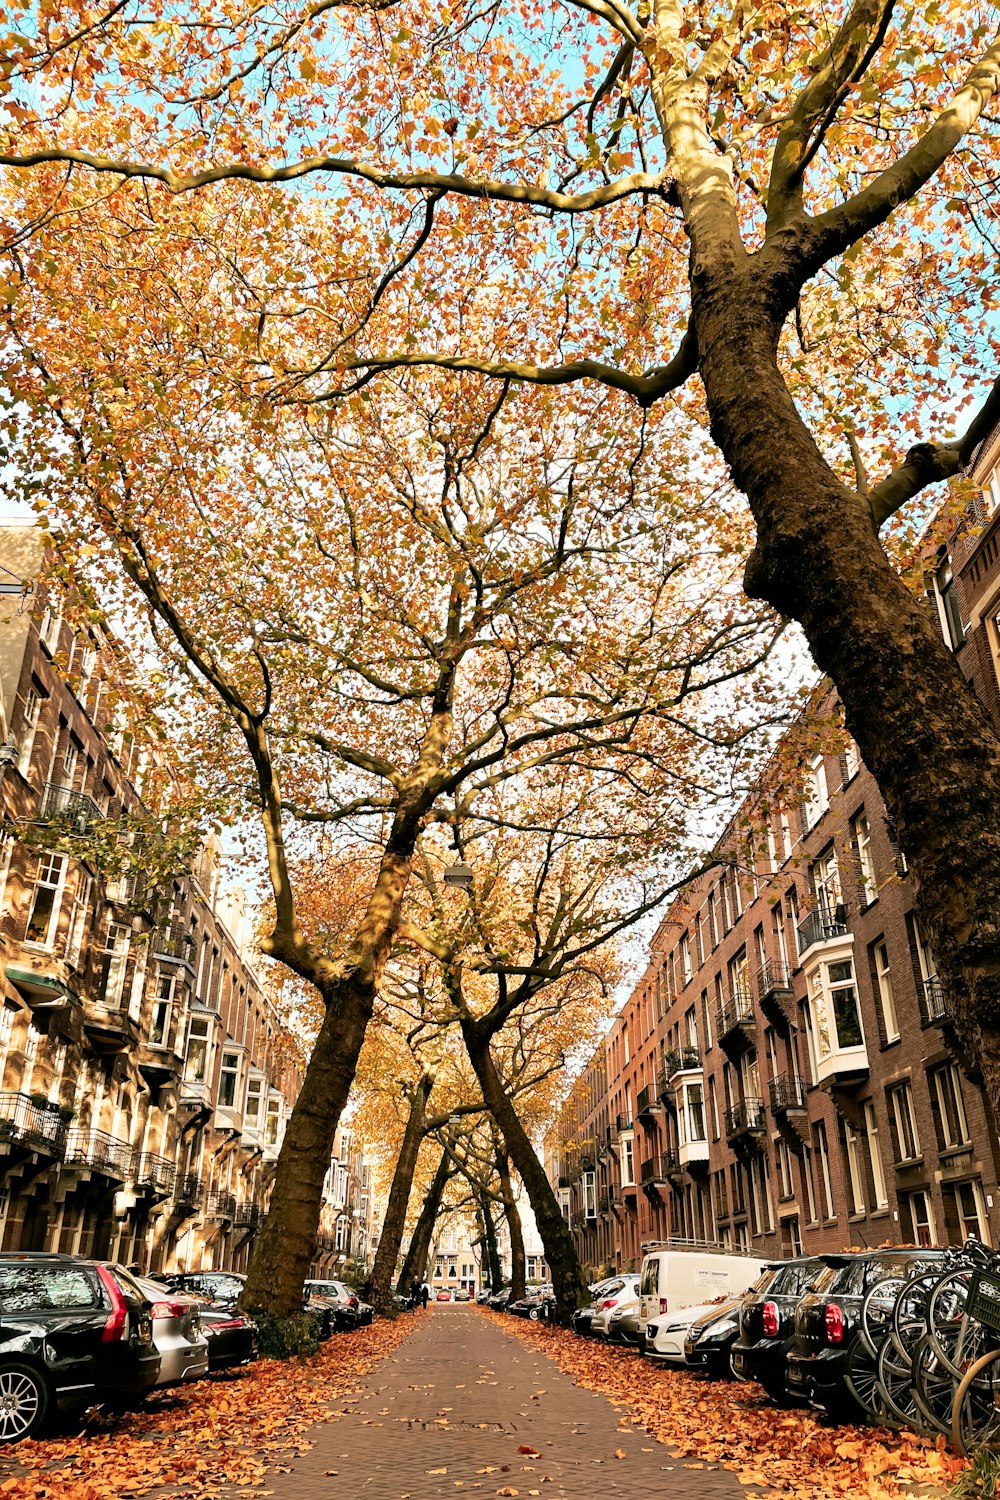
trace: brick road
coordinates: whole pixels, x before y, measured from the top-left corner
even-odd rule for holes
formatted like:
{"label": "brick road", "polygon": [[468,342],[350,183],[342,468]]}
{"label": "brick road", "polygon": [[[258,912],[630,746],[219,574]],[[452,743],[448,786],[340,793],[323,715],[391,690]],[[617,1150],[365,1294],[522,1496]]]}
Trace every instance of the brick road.
{"label": "brick road", "polygon": [[[618,1426],[618,1414],[608,1398],[579,1388],[547,1357],[532,1351],[466,1304],[433,1305],[398,1350],[372,1372],[353,1397],[336,1403],[334,1421],[314,1431],[315,1446],[289,1472],[267,1480],[274,1500],[329,1500],[345,1495],[370,1500],[422,1500],[474,1490],[485,1496],[538,1494],[546,1500],[593,1500],[594,1495],[628,1496],[630,1500],[647,1500],[667,1494],[678,1500],[733,1500],[747,1493],[730,1472],[689,1468],[643,1431]],[[643,1377],[638,1357],[622,1354],[634,1362],[637,1381]],[[518,1453],[519,1445],[539,1450],[538,1457]]]}

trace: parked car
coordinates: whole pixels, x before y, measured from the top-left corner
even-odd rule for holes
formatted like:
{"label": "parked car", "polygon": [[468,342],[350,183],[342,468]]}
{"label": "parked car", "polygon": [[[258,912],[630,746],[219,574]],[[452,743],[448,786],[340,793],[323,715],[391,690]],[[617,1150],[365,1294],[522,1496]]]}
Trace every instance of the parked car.
{"label": "parked car", "polygon": [[453,1301],[458,1302],[466,1302],[470,1301],[470,1295],[467,1289],[463,1288],[456,1288],[453,1294]]}
{"label": "parked car", "polygon": [[511,1289],[508,1285],[493,1293],[487,1300],[487,1304],[492,1310],[505,1311],[511,1295]]}
{"label": "parked car", "polygon": [[258,1354],[257,1326],[252,1318],[232,1307],[206,1303],[200,1308],[200,1320],[209,1345],[209,1369],[213,1371],[245,1365],[256,1359]]}
{"label": "parked car", "polygon": [[140,1403],[157,1382],[162,1358],[154,1342],[150,1303],[134,1279],[118,1265],[67,1255],[36,1252],[5,1252],[0,1255],[0,1445],[41,1433],[53,1411],[78,1409],[93,1404],[129,1406]]}
{"label": "parked car", "polygon": [[349,1331],[371,1323],[375,1312],[370,1305],[361,1301],[354,1289],[342,1281],[311,1279],[305,1282],[304,1290],[305,1300],[304,1305],[307,1310],[330,1314],[328,1331]]}
{"label": "parked car", "polygon": [[621,1277],[607,1277],[590,1285],[589,1289],[593,1297],[593,1301],[575,1310],[572,1316],[572,1326],[574,1331],[583,1337],[591,1333],[593,1319],[597,1312],[606,1288],[616,1285],[621,1281]]}
{"label": "parked car", "polygon": [[638,1297],[639,1278],[637,1274],[629,1273],[605,1285],[595,1301],[596,1309],[591,1322],[590,1333],[596,1337],[607,1338],[610,1330],[610,1318],[615,1309],[623,1303],[636,1301]]}
{"label": "parked car", "polygon": [[732,1253],[654,1247],[644,1256],[640,1276],[640,1331],[644,1341],[647,1320],[654,1319],[661,1330],[663,1316],[697,1304],[707,1307],[718,1300],[739,1296],[757,1280],[766,1262],[753,1257]]}
{"label": "parked car", "polygon": [[482,1305],[488,1303],[494,1295],[492,1288],[481,1288],[477,1294],[475,1299],[477,1304]]}
{"label": "parked car", "polygon": [[641,1300],[636,1296],[630,1300],[621,1302],[611,1312],[609,1318],[608,1339],[610,1343],[636,1348],[641,1344],[639,1330]]}
{"label": "parked car", "polygon": [[451,1294],[449,1290],[445,1289],[440,1289],[436,1295],[436,1302],[448,1303],[451,1299]]}
{"label": "parked car", "polygon": [[787,1355],[794,1341],[794,1313],[799,1301],[825,1267],[819,1257],[803,1257],[776,1263],[765,1269],[770,1273],[742,1298],[739,1315],[739,1335],[733,1346],[731,1360],[734,1375],[739,1379],[756,1380],[776,1403],[783,1404],[792,1399],[787,1393],[785,1380]]}
{"label": "parked car", "polygon": [[739,1332],[739,1319],[740,1299],[732,1299],[702,1316],[690,1326],[684,1342],[684,1359],[687,1367],[704,1370],[714,1379],[730,1378],[731,1373],[730,1360],[731,1350]]}
{"label": "parked car", "polygon": [[540,1286],[527,1289],[526,1293],[524,1298],[512,1303],[508,1302],[506,1310],[514,1315],[524,1317],[534,1321],[540,1320],[545,1302],[552,1296],[553,1290],[551,1286]]}
{"label": "parked car", "polygon": [[205,1298],[219,1305],[234,1305],[242,1293],[246,1278],[244,1274],[228,1271],[206,1270],[195,1272],[177,1272],[165,1274],[162,1279],[171,1288]]}
{"label": "parked car", "polygon": [[137,1284],[151,1305],[153,1341],[160,1355],[161,1361],[157,1387],[165,1387],[204,1377],[209,1373],[209,1341],[201,1326],[201,1299],[176,1292],[164,1284],[142,1277],[136,1277]]}
{"label": "parked car", "polygon": [[789,1395],[808,1401],[838,1419],[857,1420],[866,1412],[856,1393],[860,1383],[873,1384],[873,1362],[858,1334],[864,1298],[875,1282],[894,1274],[907,1277],[925,1266],[931,1269],[940,1259],[940,1253],[912,1248],[865,1253],[821,1256],[825,1267],[797,1306],[794,1317],[794,1341],[787,1355],[786,1384]]}
{"label": "parked car", "polygon": [[690,1328],[705,1315],[718,1315],[724,1299],[715,1301],[677,1309],[674,1313],[666,1313],[648,1321],[645,1326],[643,1348],[645,1354],[651,1359],[679,1365],[685,1364],[685,1344]]}

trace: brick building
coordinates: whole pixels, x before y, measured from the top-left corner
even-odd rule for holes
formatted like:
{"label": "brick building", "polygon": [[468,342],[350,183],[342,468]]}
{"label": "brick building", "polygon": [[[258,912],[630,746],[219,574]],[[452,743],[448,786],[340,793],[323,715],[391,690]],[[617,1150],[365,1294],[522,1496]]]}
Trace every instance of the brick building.
{"label": "brick building", "polygon": [[[0,528],[0,575],[7,583],[0,614],[0,891],[0,1246],[111,1255],[155,1269],[216,1267],[244,1269],[266,1205],[286,1119],[298,1089],[298,1073],[273,1000],[249,960],[246,911],[240,895],[220,891],[218,846],[209,841],[183,877],[149,885],[138,872],[107,879],[96,852],[102,828],[126,839],[150,837],[179,782],[160,741],[115,724],[118,654],[94,626],[64,619],[56,591],[45,584],[41,534],[31,526]],[[347,1258],[354,1252],[362,1226],[348,1212],[347,1229],[333,1227]],[[360,1170],[358,1152],[346,1149],[343,1166],[350,1175]]]}
{"label": "brick building", "polygon": [[[670,1236],[775,1255],[895,1241],[959,1242],[969,1234],[1000,1244],[997,1129],[984,1094],[954,1056],[947,1001],[913,906],[912,887],[874,782],[851,744],[841,751],[833,742],[806,767],[804,796],[786,806],[772,766],[718,843],[718,864],[677,898],[653,938],[649,965],[549,1135],[551,1173],[586,1265],[637,1265],[645,1242]],[[932,566],[927,593],[945,638],[999,724],[1000,429],[981,448],[972,476],[982,486],[983,502]],[[809,710],[823,723],[835,716],[835,695],[821,687]]]}

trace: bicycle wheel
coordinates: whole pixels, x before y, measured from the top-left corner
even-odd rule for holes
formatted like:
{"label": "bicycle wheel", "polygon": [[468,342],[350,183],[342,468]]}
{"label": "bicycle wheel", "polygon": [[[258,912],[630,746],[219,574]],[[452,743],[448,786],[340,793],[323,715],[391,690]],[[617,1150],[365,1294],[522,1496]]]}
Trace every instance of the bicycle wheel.
{"label": "bicycle wheel", "polygon": [[911,1363],[911,1379],[915,1410],[927,1430],[949,1436],[955,1390],[959,1378],[947,1362],[942,1360],[930,1335],[925,1333],[916,1343]]}
{"label": "bicycle wheel", "polygon": [[[923,1420],[916,1406],[911,1367],[912,1361],[911,1353],[901,1354],[893,1337],[888,1337],[883,1342],[876,1361],[876,1378],[880,1398],[889,1419],[901,1425],[912,1427],[919,1431],[928,1432],[932,1429]],[[912,1342],[922,1336],[924,1324],[917,1322],[914,1326],[918,1331]]]}
{"label": "bicycle wheel", "polygon": [[878,1279],[869,1289],[862,1304],[859,1331],[860,1336],[873,1362],[877,1357],[884,1339],[892,1332],[893,1314],[899,1297],[907,1281],[907,1271],[897,1270]]}
{"label": "bicycle wheel", "polygon": [[967,1267],[949,1273],[941,1279],[931,1294],[928,1306],[928,1334],[940,1359],[959,1380],[966,1370],[985,1350],[990,1341],[990,1335],[983,1325],[967,1318],[965,1311],[969,1286],[974,1271]]}
{"label": "bicycle wheel", "polygon": [[951,1428],[952,1442],[964,1456],[971,1456],[978,1448],[995,1440],[1000,1433],[1000,1347],[985,1351],[966,1371],[955,1392]]}
{"label": "bicycle wheel", "polygon": [[880,1424],[885,1423],[888,1413],[879,1391],[876,1373],[876,1360],[860,1334],[855,1338],[848,1352],[844,1375],[845,1384],[853,1399],[871,1421]]}
{"label": "bicycle wheel", "polygon": [[939,1270],[921,1272],[904,1284],[896,1300],[892,1317],[892,1338],[899,1354],[909,1360],[918,1338],[927,1330],[930,1295],[942,1276]]}

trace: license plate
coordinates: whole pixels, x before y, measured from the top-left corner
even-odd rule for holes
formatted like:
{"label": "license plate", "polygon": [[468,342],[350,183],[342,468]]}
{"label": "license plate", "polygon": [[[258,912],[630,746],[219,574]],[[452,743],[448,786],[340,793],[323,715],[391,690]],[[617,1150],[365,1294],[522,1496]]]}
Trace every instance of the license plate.
{"label": "license plate", "polygon": [[798,1366],[790,1364],[787,1369],[786,1378],[789,1383],[796,1384],[804,1383],[804,1373]]}
{"label": "license plate", "polygon": [[731,1356],[732,1367],[736,1370],[743,1371],[744,1367],[744,1357],[742,1353],[737,1353],[733,1352]]}

